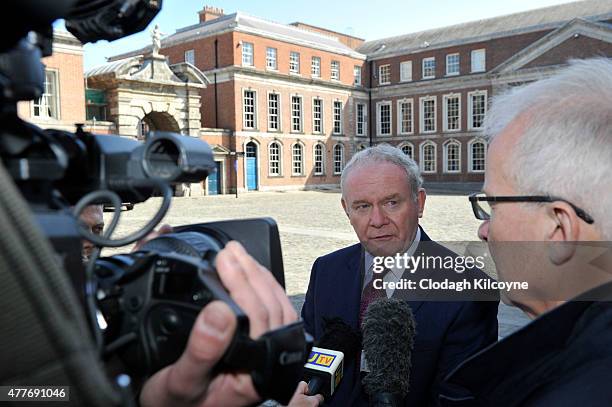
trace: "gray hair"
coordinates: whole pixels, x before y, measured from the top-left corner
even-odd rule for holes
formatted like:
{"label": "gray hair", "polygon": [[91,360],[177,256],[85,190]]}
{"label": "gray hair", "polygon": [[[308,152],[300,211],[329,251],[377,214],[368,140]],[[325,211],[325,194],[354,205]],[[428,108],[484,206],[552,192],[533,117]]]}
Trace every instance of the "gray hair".
{"label": "gray hair", "polygon": [[399,149],[386,143],[382,143],[375,146],[367,148],[356,153],[349,161],[344,168],[341,175],[341,182],[342,196],[344,196],[345,187],[345,183],[349,173],[355,168],[370,163],[390,163],[398,166],[402,168],[406,171],[408,181],[412,192],[413,198],[416,201],[418,194],[423,182],[420,172],[418,164]]}
{"label": "gray hair", "polygon": [[524,119],[525,129],[512,151],[505,169],[521,194],[557,196],[566,199],[584,210],[592,216],[598,229],[607,240],[612,240],[612,216],[608,215],[612,207],[612,189],[609,177],[612,172],[612,60],[604,58],[573,60],[570,65],[551,77],[520,87],[511,89],[505,93],[494,98],[485,120],[485,133],[490,142],[517,118]]}

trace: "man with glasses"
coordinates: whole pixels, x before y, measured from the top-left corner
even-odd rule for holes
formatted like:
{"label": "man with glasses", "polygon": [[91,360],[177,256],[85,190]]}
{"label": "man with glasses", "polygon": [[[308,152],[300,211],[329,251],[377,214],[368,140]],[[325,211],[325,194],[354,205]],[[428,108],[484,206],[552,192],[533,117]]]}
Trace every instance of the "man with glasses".
{"label": "man with glasses", "polygon": [[612,184],[609,179],[612,169],[612,61],[608,59],[575,61],[554,76],[510,91],[495,98],[485,120],[485,131],[489,144],[483,193],[469,197],[475,216],[483,222],[478,231],[479,237],[488,243],[500,281],[526,281],[528,289],[502,292],[502,300],[521,309],[535,321],[464,362],[447,378],[448,388],[463,388],[472,396],[459,398],[449,392],[441,395],[441,405],[478,406],[611,406],[612,400],[612,239]]}

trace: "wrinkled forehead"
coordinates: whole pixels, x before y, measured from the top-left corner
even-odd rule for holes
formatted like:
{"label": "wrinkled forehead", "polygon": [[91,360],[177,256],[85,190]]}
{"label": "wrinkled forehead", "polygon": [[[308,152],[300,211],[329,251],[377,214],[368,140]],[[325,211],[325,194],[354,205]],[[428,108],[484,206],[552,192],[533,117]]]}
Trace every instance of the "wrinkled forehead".
{"label": "wrinkled forehead", "polygon": [[360,164],[351,169],[347,175],[343,190],[343,196],[347,199],[354,199],[355,196],[369,195],[375,193],[387,194],[391,192],[399,193],[406,192],[410,193],[411,189],[408,175],[403,167],[394,163],[373,161]]}

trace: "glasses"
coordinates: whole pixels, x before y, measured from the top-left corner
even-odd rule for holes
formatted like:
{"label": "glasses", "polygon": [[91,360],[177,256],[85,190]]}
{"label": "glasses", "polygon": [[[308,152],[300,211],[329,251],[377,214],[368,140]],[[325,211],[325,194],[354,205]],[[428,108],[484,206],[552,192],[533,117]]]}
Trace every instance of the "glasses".
{"label": "glasses", "polygon": [[577,216],[589,224],[593,224],[594,222],[593,218],[580,208],[568,201],[560,198],[548,196],[487,196],[483,193],[475,193],[469,196],[469,197],[475,217],[480,220],[489,220],[491,212],[491,202],[499,203],[510,202],[531,202],[535,203],[560,201],[568,204],[573,208]]}

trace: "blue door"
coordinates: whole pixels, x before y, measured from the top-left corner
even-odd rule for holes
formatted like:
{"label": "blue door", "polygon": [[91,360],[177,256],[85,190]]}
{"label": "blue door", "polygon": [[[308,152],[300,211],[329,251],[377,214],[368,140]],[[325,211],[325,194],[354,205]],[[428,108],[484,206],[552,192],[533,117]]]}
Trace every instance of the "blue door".
{"label": "blue door", "polygon": [[246,145],[246,159],[247,181],[247,190],[257,190],[257,149],[256,145],[252,142],[251,142]]}
{"label": "blue door", "polygon": [[221,162],[216,161],[216,171],[210,174],[207,179],[208,185],[208,195],[216,195],[220,193],[221,189]]}

